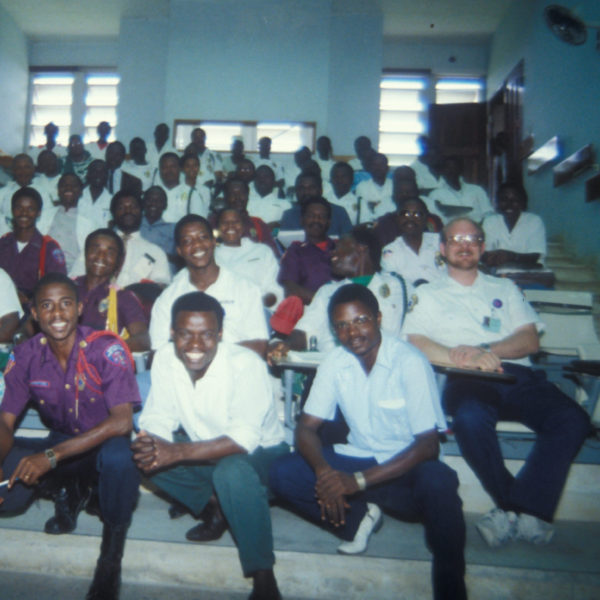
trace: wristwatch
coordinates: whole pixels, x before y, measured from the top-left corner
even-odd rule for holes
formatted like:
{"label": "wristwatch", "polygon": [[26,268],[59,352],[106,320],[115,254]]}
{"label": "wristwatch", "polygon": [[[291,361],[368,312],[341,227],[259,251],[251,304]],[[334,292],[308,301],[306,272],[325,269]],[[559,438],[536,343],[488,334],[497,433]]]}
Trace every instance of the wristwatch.
{"label": "wristwatch", "polygon": [[50,463],[50,465],[52,469],[56,468],[57,464],[57,461],[56,456],[53,449],[49,448],[44,451],[44,452]]}

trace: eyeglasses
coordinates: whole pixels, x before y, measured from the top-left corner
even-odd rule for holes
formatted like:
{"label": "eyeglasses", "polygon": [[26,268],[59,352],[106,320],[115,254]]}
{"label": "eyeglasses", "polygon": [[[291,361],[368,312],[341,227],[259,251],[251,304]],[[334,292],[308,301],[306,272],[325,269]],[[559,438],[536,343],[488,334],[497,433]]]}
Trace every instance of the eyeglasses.
{"label": "eyeglasses", "polygon": [[351,326],[362,326],[372,321],[374,317],[367,315],[360,315],[351,321],[338,321],[332,324],[336,332],[344,332],[348,331]]}
{"label": "eyeglasses", "polygon": [[457,244],[465,243],[469,245],[477,245],[483,243],[484,239],[481,235],[473,234],[455,234],[457,235],[450,236],[446,239],[446,243],[459,245]]}
{"label": "eyeglasses", "polygon": [[422,211],[416,211],[404,210],[400,212],[400,216],[407,218],[413,217],[419,219],[424,217],[426,214]]}

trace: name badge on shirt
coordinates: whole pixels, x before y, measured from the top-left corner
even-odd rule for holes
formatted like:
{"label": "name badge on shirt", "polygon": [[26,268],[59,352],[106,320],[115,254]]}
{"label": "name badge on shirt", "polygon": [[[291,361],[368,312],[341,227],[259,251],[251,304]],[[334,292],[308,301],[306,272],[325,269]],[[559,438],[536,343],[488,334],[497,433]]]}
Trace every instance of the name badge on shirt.
{"label": "name badge on shirt", "polygon": [[501,323],[500,319],[486,316],[483,319],[482,325],[485,330],[496,333],[500,332]]}

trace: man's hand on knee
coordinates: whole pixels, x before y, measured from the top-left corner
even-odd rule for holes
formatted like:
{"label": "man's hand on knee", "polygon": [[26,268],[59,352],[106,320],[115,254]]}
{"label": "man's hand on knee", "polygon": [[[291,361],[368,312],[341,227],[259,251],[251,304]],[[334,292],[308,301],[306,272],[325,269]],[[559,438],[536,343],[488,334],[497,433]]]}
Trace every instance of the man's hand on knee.
{"label": "man's hand on knee", "polygon": [[318,474],[315,488],[317,499],[321,508],[321,516],[323,520],[329,520],[333,525],[337,527],[345,523],[345,510],[350,507],[345,498],[346,496],[354,494],[358,491],[358,485],[354,477],[343,472],[329,469]]}

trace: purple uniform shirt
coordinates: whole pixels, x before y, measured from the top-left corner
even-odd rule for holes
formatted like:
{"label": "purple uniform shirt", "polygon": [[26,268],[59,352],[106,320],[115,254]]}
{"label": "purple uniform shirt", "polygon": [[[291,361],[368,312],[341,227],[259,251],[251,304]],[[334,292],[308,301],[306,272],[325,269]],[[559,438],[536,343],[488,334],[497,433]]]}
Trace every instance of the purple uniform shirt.
{"label": "purple uniform shirt", "polygon": [[[100,285],[88,291],[85,283],[86,277],[82,276],[75,279],[79,293],[79,298],[83,305],[83,310],[79,321],[81,325],[89,326],[97,330],[103,330],[107,329],[106,325],[108,308],[109,284]],[[117,316],[119,332],[128,327],[131,323],[142,322],[147,325],[148,321],[141,305],[134,293],[128,290],[118,289],[117,294]]]}
{"label": "purple uniform shirt", "polygon": [[108,418],[110,409],[115,406],[128,403],[138,406],[141,402],[132,364],[122,341],[113,335],[104,335],[91,342],[84,341],[91,334],[98,332],[88,327],[78,326],[75,341],[65,373],[42,333],[15,348],[6,367],[4,376],[6,387],[0,410],[18,416],[23,412],[30,399],[38,410],[44,423],[51,429],[69,435],[75,435],[88,431]]}
{"label": "purple uniform shirt", "polygon": [[331,252],[335,246],[335,242],[327,238],[327,249],[324,251],[310,242],[293,242],[283,256],[281,260],[278,281],[282,285],[287,281],[291,281],[304,287],[314,292],[318,290],[320,286],[331,280],[331,269],[330,262]]}
{"label": "purple uniform shirt", "polygon": [[[43,240],[41,233],[36,229],[32,238],[22,251],[18,252],[17,242],[14,233],[10,232],[0,238],[0,265],[11,277],[19,290],[30,296],[38,280],[40,261],[40,256]],[[46,256],[44,273],[56,272],[66,274],[66,266],[64,254],[56,241],[52,240],[47,243],[45,252]]]}

